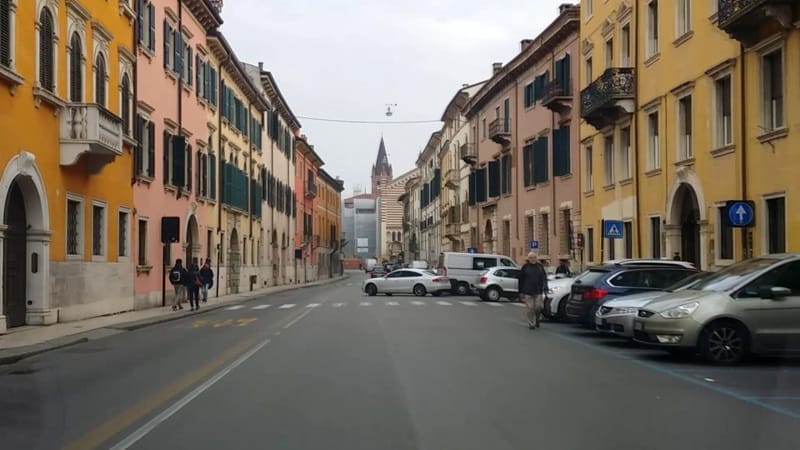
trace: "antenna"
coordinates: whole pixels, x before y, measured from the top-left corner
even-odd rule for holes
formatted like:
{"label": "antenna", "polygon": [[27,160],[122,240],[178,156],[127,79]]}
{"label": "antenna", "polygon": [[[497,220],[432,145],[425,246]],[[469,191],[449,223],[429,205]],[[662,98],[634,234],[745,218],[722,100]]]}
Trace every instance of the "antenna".
{"label": "antenna", "polygon": [[397,104],[386,104],[387,109],[385,113],[385,114],[387,117],[391,117],[393,114],[394,113],[392,109],[393,107],[396,108],[397,106]]}

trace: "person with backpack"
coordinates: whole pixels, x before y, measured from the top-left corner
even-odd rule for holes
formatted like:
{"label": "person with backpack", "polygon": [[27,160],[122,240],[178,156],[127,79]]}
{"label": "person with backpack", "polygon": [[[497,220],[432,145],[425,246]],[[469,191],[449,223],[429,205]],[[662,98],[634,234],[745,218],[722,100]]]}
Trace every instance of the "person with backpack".
{"label": "person with backpack", "polygon": [[207,303],[208,296],[208,292],[213,286],[214,273],[210,266],[210,259],[206,259],[206,260],[203,266],[200,270],[200,277],[203,284],[201,287],[202,295],[202,299],[203,303]]}
{"label": "person with backpack", "polygon": [[186,295],[186,281],[188,278],[188,273],[182,264],[182,259],[178,258],[175,263],[172,269],[170,270],[169,279],[174,289],[174,295],[172,307],[172,310],[175,311],[179,309],[183,310],[182,302]]}
{"label": "person with backpack", "polygon": [[192,311],[199,309],[199,291],[202,284],[199,272],[198,261],[195,257],[190,265],[189,265],[186,283],[186,287],[188,294],[190,306]]}

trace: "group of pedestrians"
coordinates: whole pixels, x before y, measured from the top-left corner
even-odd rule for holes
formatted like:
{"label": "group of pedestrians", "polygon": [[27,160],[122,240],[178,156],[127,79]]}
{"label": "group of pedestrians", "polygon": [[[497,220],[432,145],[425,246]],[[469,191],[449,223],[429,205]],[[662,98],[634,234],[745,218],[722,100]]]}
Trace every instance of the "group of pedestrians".
{"label": "group of pedestrians", "polygon": [[206,259],[202,267],[198,266],[198,258],[193,258],[187,269],[183,265],[183,261],[179,257],[176,261],[169,274],[169,279],[174,289],[174,294],[172,306],[173,311],[184,309],[182,303],[188,298],[192,312],[200,308],[200,297],[202,293],[202,302],[207,304],[208,298],[208,291],[213,285],[214,274],[210,266],[210,259]]}

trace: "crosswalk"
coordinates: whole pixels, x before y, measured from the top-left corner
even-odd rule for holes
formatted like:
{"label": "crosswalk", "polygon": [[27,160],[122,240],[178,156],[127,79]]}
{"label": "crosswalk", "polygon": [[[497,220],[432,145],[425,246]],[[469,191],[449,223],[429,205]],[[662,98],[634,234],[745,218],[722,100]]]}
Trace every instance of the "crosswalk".
{"label": "crosswalk", "polygon": [[307,309],[322,308],[375,307],[391,307],[395,308],[412,307],[416,308],[421,307],[467,307],[474,308],[478,307],[491,308],[501,308],[509,306],[525,307],[524,303],[495,302],[471,301],[446,301],[442,300],[434,301],[424,301],[414,300],[411,301],[337,301],[322,303],[312,303],[301,305],[292,303],[280,304],[241,304],[225,307],[224,310],[233,311],[245,309],[258,310],[265,310],[271,308],[286,310],[297,308]]}

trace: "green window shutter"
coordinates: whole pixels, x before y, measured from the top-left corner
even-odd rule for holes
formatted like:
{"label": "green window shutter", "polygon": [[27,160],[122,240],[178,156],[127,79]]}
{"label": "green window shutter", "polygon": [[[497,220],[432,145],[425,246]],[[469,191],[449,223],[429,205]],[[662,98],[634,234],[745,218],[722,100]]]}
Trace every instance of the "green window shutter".
{"label": "green window shutter", "polygon": [[569,54],[565,54],[561,61],[562,65],[562,74],[561,85],[564,93],[569,93],[571,90],[570,82],[571,80],[571,69],[570,56]]}
{"label": "green window shutter", "polygon": [[571,173],[570,154],[570,129],[567,125],[553,131],[553,176],[563,176]]}
{"label": "green window shutter", "polygon": [[184,136],[178,135],[172,136],[172,146],[171,150],[172,154],[172,181],[174,185],[180,188],[184,187],[186,183],[185,176],[186,160],[185,162],[186,150],[186,141]]}
{"label": "green window shutter", "polygon": [[545,183],[548,179],[548,139],[545,137],[540,137],[534,144],[534,183]]}
{"label": "green window shutter", "polygon": [[531,164],[531,145],[524,146],[522,151],[523,155],[523,183],[525,187],[531,186],[531,172],[530,168]]}
{"label": "green window shutter", "polygon": [[216,159],[216,154],[209,154],[209,186],[210,198],[217,199],[216,192],[217,187],[216,182],[217,175],[216,177],[217,168]]}

